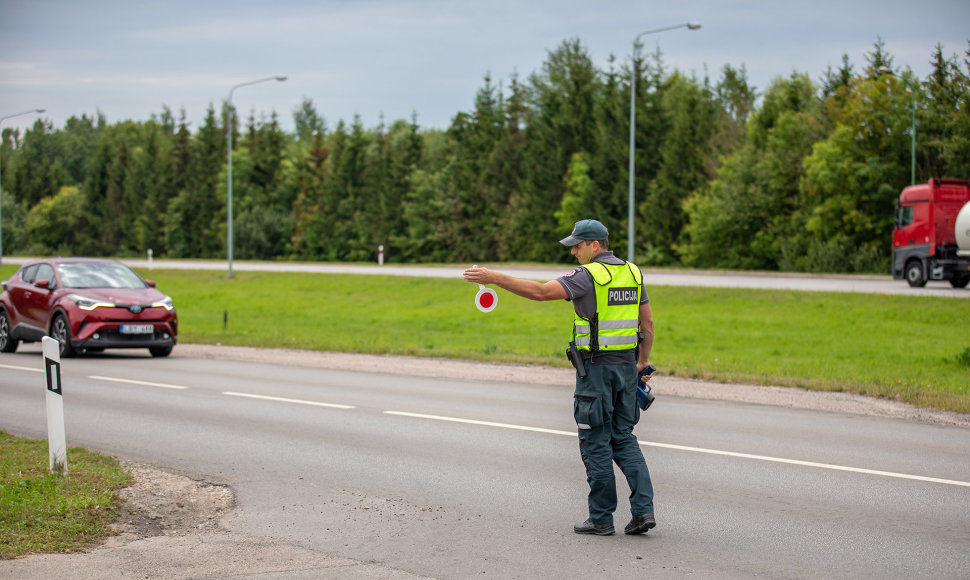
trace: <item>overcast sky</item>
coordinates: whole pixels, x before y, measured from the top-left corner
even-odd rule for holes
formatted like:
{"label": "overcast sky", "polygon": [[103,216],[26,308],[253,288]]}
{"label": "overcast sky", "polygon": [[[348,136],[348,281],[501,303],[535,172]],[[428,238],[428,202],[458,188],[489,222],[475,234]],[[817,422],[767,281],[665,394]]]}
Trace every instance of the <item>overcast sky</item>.
{"label": "overcast sky", "polygon": [[[749,81],[762,92],[774,78],[798,71],[818,80],[828,67],[837,68],[847,53],[858,72],[879,37],[899,69],[909,68],[925,79],[934,47],[941,43],[945,54],[965,57],[970,37],[970,0],[556,0],[357,0],[127,0],[0,0],[0,117],[40,107],[59,129],[70,116],[105,114],[110,124],[128,119],[145,121],[168,105],[177,118],[183,107],[194,131],[200,126],[210,102],[219,108],[235,84],[281,74],[289,80],[242,87],[233,92],[233,102],[243,115],[276,111],[285,130],[293,130],[292,114],[304,98],[310,98],[330,128],[359,114],[365,127],[375,128],[382,114],[388,123],[416,114],[421,127],[447,128],[456,112],[471,110],[486,73],[505,85],[514,73],[526,80],[564,40],[578,38],[602,70],[611,54],[621,63],[629,62],[634,36],[643,31],[695,21],[703,24],[700,30],[679,29],[643,37],[646,52],[661,48],[667,67],[716,81],[724,64],[747,68]],[[3,127],[29,127],[35,116],[4,120]]]}

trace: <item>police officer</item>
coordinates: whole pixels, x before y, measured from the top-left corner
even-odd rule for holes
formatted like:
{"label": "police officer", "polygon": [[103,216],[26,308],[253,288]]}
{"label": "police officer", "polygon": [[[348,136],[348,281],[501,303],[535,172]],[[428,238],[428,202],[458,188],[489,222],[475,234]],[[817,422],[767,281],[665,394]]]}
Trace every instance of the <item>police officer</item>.
{"label": "police officer", "polygon": [[633,429],[639,418],[635,386],[638,373],[648,366],[654,338],[653,318],[639,268],[617,257],[609,250],[608,231],[600,221],[588,219],[576,222],[571,234],[561,240],[582,265],[562,277],[545,283],[513,277],[479,267],[467,269],[462,276],[471,283],[496,285],[519,296],[538,301],[566,299],[573,302],[575,313],[572,346],[577,373],[574,412],[579,434],[580,452],[587,471],[589,519],[573,527],[577,534],[614,535],[613,514],[617,506],[616,487],[612,462],[617,462],[631,489],[630,504],[632,519],[624,530],[626,534],[642,534],[655,527],[652,485],[647,467]]}

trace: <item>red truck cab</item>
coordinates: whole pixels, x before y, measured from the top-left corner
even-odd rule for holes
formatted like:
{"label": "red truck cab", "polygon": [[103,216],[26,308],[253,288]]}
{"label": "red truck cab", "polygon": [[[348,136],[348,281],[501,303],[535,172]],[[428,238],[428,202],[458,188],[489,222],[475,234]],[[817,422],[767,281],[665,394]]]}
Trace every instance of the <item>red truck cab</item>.
{"label": "red truck cab", "polygon": [[970,258],[959,255],[955,229],[957,217],[960,211],[970,200],[970,180],[932,179],[926,183],[906,187],[901,193],[896,210],[893,237],[893,279],[906,279],[910,286],[919,287],[924,286],[928,280],[949,280],[953,287],[966,287],[970,279]]}

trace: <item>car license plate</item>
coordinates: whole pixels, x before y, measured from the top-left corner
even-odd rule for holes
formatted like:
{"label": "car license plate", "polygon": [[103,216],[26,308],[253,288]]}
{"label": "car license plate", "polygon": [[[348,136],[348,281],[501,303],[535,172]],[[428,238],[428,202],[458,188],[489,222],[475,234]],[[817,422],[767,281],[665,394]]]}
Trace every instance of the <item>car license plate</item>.
{"label": "car license plate", "polygon": [[149,324],[148,325],[126,324],[121,326],[119,331],[123,334],[152,334],[154,331],[154,326]]}

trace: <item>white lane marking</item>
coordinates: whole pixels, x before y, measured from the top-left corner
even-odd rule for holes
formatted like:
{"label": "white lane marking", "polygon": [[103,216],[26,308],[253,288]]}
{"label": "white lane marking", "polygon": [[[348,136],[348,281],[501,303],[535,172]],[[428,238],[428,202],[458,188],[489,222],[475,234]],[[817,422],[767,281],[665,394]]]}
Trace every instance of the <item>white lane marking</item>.
{"label": "white lane marking", "polygon": [[[718,450],[652,442],[640,441],[640,445],[676,450],[725,456],[818,468],[866,474],[957,486],[970,487],[970,482],[929,477],[898,473],[822,463]],[[494,427],[577,437],[577,433],[516,425],[441,416],[391,411],[385,411],[384,414]]]}
{"label": "white lane marking", "polygon": [[757,460],[843,471],[897,478],[959,486],[970,487],[970,482],[944,479],[891,472],[822,463],[741,453],[724,451],[693,447],[649,442],[640,442],[641,445],[710,454]]}
{"label": "white lane marking", "polygon": [[159,383],[136,380],[99,376],[88,376],[89,379],[138,385],[180,390],[190,389],[186,386],[174,385]]}
{"label": "white lane marking", "polygon": [[532,427],[508,424],[448,417],[404,412],[390,411],[384,411],[385,414],[410,417],[462,423],[469,424],[496,427],[559,435],[578,436],[573,432],[569,432]]}
{"label": "white lane marking", "polygon": [[345,409],[354,409],[354,406],[319,402],[278,397],[250,394],[234,392],[222,392],[223,395],[257,399],[262,400],[291,403],[332,408]]}
{"label": "white lane marking", "polygon": [[46,371],[43,369],[39,369],[28,367],[23,367],[8,365],[4,365],[0,364],[0,368],[2,368],[23,371],[36,372],[41,373]]}

